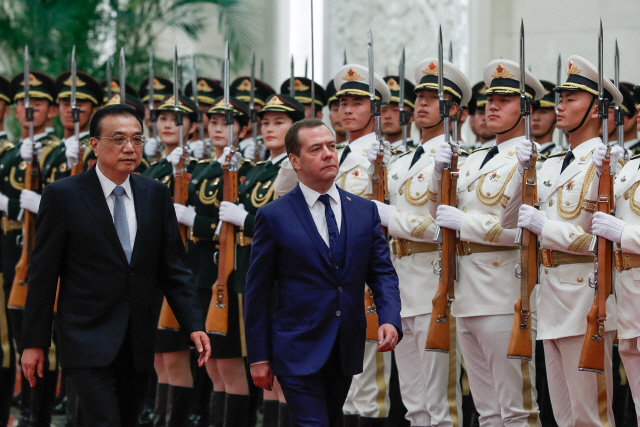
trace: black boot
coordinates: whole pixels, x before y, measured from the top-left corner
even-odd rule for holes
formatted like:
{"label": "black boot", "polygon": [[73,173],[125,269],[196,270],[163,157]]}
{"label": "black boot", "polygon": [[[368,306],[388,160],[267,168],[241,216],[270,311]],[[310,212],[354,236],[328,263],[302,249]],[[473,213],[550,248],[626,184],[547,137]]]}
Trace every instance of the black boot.
{"label": "black boot", "polygon": [[388,418],[375,418],[363,417],[359,417],[358,422],[358,427],[384,427],[386,423],[387,419]]}
{"label": "black boot", "polygon": [[166,427],[167,397],[168,389],[169,385],[165,383],[157,383],[154,412],[153,419],[153,427]]}
{"label": "black boot", "polygon": [[280,402],[279,405],[279,414],[278,427],[289,427],[289,412],[288,407],[286,403]]}
{"label": "black boot", "polygon": [[343,427],[358,427],[358,423],[359,415],[355,414],[357,415],[344,414],[343,417]]}
{"label": "black boot", "polygon": [[225,409],[224,427],[236,427],[245,425],[248,415],[247,411],[250,401],[250,395],[244,395],[226,394]]}
{"label": "black boot", "polygon": [[167,396],[166,427],[184,427],[186,423],[193,394],[193,387],[182,387],[169,385]]}
{"label": "black boot", "polygon": [[44,371],[43,380],[44,380],[43,387],[42,400],[40,405],[40,409],[38,417],[38,426],[49,427],[51,424],[54,402],[55,401],[59,375],[59,370],[57,369]]}
{"label": "black boot", "polygon": [[209,413],[209,427],[224,427],[225,402],[225,398],[226,396],[225,392],[216,391],[212,391],[210,400]]}
{"label": "black boot", "polygon": [[276,400],[263,400],[263,427],[278,427],[279,413],[279,407],[280,403]]}
{"label": "black boot", "polygon": [[4,368],[0,370],[0,426],[6,426],[9,418],[15,381],[15,368]]}

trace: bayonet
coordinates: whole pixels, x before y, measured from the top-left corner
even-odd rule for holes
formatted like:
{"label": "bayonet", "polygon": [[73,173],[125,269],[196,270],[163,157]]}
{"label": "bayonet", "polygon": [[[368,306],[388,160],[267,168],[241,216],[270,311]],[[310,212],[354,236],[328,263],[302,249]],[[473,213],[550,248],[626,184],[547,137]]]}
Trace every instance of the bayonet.
{"label": "bayonet", "polygon": [[29,53],[28,46],[25,46],[24,61],[24,91],[25,95],[24,100],[25,118],[28,123],[28,136],[33,146],[34,159],[36,155],[37,157],[35,146],[33,125],[34,117],[34,112],[33,107],[30,106],[30,58]]}
{"label": "bayonet", "polygon": [[258,134],[257,136],[258,129],[257,125],[258,121],[257,111],[255,108],[255,53],[253,53],[252,61],[251,65],[250,84],[251,85],[250,92],[250,102],[249,106],[250,110],[250,118],[252,125],[252,138],[254,145],[255,150],[254,155],[254,159],[257,161],[260,157],[260,152],[258,142]]}
{"label": "bayonet", "polygon": [[[314,57],[314,27],[313,4],[313,0],[310,0],[311,12],[311,118],[315,118],[316,114],[315,95],[315,75],[314,64],[315,66]],[[305,62],[305,78],[306,76],[306,64]]]}
{"label": "bayonet", "polygon": [[265,60],[261,59],[260,66],[260,80],[263,81],[264,81],[264,61]]}
{"label": "bayonet", "polygon": [[407,140],[407,127],[409,122],[410,116],[409,112],[404,110],[405,98],[405,49],[403,46],[402,55],[400,60],[399,69],[400,88],[399,97],[399,112],[400,124],[402,127],[402,143],[406,148]]}
{"label": "bayonet", "polygon": [[155,74],[154,70],[153,59],[153,52],[150,52],[149,59],[148,91],[148,106],[150,114],[150,119],[152,123],[152,135],[154,139],[158,142],[157,149],[156,160],[159,160],[160,155],[161,151],[161,146],[160,142],[158,138],[157,125],[158,112],[155,109],[154,101],[155,103],[154,84]]}
{"label": "bayonet", "polygon": [[74,135],[77,143],[79,144],[79,125],[80,119],[79,117],[80,111],[77,107],[77,80],[77,73],[75,53],[76,53],[76,46],[74,45],[72,50],[71,61],[71,97],[72,121],[74,124]]}
{"label": "bayonet", "polygon": [[126,66],[124,48],[121,48],[120,55],[119,71],[120,73],[120,103],[125,105],[126,101]]}
{"label": "bayonet", "polygon": [[346,48],[344,48],[343,51],[343,65],[346,65],[348,63],[347,58]]}
{"label": "bayonet", "polygon": [[294,58],[292,54],[290,64],[290,69],[289,90],[289,94],[292,98],[295,97],[295,87],[294,66]]}
{"label": "bayonet", "polygon": [[600,24],[598,40],[598,95],[599,117],[602,121],[602,127],[603,131],[602,136],[604,145],[609,145],[609,139],[608,120],[609,100],[604,97],[603,74],[603,33],[602,20],[600,20]]}
{"label": "bayonet", "polygon": [[180,100],[179,99],[178,80],[179,82],[178,57],[177,44],[174,48],[173,73],[174,84],[173,88],[174,108],[174,112],[175,124],[178,128],[179,138],[179,147],[184,148],[183,133],[183,115],[179,105]]}
{"label": "bayonet", "polygon": [[238,168],[236,162],[232,160],[235,149],[233,141],[233,125],[234,123],[233,110],[230,106],[229,72],[229,43],[227,40],[225,48],[225,58],[224,73],[225,77],[224,94],[225,118],[225,123],[227,124],[228,132],[228,145],[231,150],[231,158],[227,159],[229,167],[229,171],[235,172]]}
{"label": "bayonet", "polygon": [[308,78],[308,57],[305,58],[305,62],[304,77],[307,78]]}
{"label": "bayonet", "polygon": [[203,120],[203,116],[199,106],[199,98],[197,76],[197,72],[195,59],[195,55],[192,53],[191,57],[192,91],[197,114],[197,120],[199,132],[199,137],[204,145],[204,158],[208,158],[207,151],[207,144],[205,140],[205,136]]}
{"label": "bayonet", "polygon": [[[453,143],[457,146],[459,141],[458,130],[458,124],[459,114],[461,110],[459,109],[458,113],[454,114],[451,118],[452,123],[451,130]],[[453,64],[453,52],[452,41],[450,41],[449,46],[448,58],[449,62]]]}
{"label": "bayonet", "polygon": [[369,27],[368,38],[368,58],[369,80],[369,94],[371,106],[371,115],[374,119],[375,123],[375,129],[376,137],[381,143],[381,150],[383,150],[381,130],[380,129],[380,116],[381,100],[375,100],[375,89],[374,66],[374,60],[373,39],[371,30]]}
{"label": "bayonet", "polygon": [[[562,64],[561,55],[559,53],[557,63],[557,69],[556,86],[560,86],[562,84],[561,80],[562,72]],[[560,147],[564,150],[564,132],[560,129],[558,129],[558,142]],[[560,93],[556,92],[555,95],[555,102],[556,108],[555,107],[556,116],[558,113],[558,106],[560,103]]]}
{"label": "bayonet", "polygon": [[[620,105],[616,105],[615,108],[615,115],[614,113],[615,124],[617,128],[617,138],[618,144],[624,151],[624,158],[626,162],[628,155],[627,150],[624,150],[624,112]],[[619,75],[620,67],[620,58],[618,44],[616,37],[615,43],[614,66],[614,84],[619,91],[620,89],[620,79]]]}
{"label": "bayonet", "polygon": [[453,54],[452,41],[451,40],[449,44],[448,61],[453,64]]}
{"label": "bayonet", "polygon": [[109,57],[106,64],[106,70],[107,92],[107,96],[109,100],[111,99],[113,95],[112,88],[111,83],[112,85],[112,72],[113,58]]}

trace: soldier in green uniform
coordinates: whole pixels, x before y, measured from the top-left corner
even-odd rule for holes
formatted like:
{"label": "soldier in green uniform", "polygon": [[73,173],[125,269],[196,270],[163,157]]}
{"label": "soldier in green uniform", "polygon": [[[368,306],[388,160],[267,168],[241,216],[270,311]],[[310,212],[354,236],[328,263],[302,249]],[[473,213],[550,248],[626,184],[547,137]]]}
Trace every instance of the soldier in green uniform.
{"label": "soldier in green uniform", "polygon": [[[209,119],[207,113],[214,104],[216,98],[223,95],[223,90],[218,81],[209,78],[199,77],[195,79],[197,80],[198,107],[202,113],[202,118],[204,134],[204,141],[200,141],[200,134],[198,129],[192,133],[188,144],[190,155],[198,159],[209,158],[211,151],[211,143],[208,134],[208,127]],[[193,82],[189,81],[185,88],[185,95],[195,101],[194,97]]]}
{"label": "soldier in green uniform", "polygon": [[[626,120],[625,123],[625,148],[630,151],[630,157],[640,154],[640,138],[638,138],[638,130],[631,125],[628,129]],[[637,108],[640,104],[640,87],[628,82],[621,82],[620,86],[625,89],[632,95],[635,112],[634,110],[628,120],[633,124],[637,124],[638,113]]]}
{"label": "soldier in green uniform", "polygon": [[[218,236],[219,212],[220,204],[223,200],[223,174],[222,165],[226,163],[226,158],[230,151],[228,147],[228,129],[224,119],[224,99],[220,96],[207,114],[209,120],[208,131],[215,151],[214,158],[201,160],[193,171],[189,185],[188,207],[175,204],[176,214],[179,222],[189,227],[189,237],[192,242],[189,248],[189,256],[201,297],[203,308],[207,310],[212,297],[212,288],[218,276],[217,265],[214,261],[219,249]],[[233,277],[228,283],[228,330],[227,335],[209,334],[210,339],[214,342],[212,355],[206,365],[207,371],[213,383],[213,393],[211,397],[208,426],[244,426],[247,420],[250,396],[244,359],[246,351],[242,334],[241,295],[233,284]],[[249,108],[245,103],[234,97],[230,97],[230,106],[233,110],[234,118],[233,142],[235,147],[246,134],[249,123]],[[246,175],[253,166],[252,162],[241,157],[240,153],[236,152],[234,162],[239,162],[238,175],[238,185],[243,184]],[[249,244],[241,239],[237,244]]]}
{"label": "soldier in green uniform", "polygon": [[[294,77],[295,95],[295,99],[301,103],[305,108],[305,118],[311,118],[311,106],[312,102],[311,89],[312,84],[315,85],[315,99],[316,109],[315,114],[316,118],[321,119],[323,118],[323,114],[322,110],[326,103],[326,94],[324,89],[322,86],[308,78],[304,77]],[[287,79],[281,84],[280,93],[285,94],[290,93],[290,79]]]}
{"label": "soldier in green uniform", "polygon": [[331,79],[327,85],[325,94],[327,98],[327,104],[329,108],[331,126],[334,132],[337,146],[347,141],[347,132],[341,124],[339,118],[339,101],[336,95],[336,91],[333,79]]}
{"label": "soldier in green uniform", "polygon": [[[117,94],[120,95],[120,84],[118,78],[112,78],[110,83],[105,80],[100,81],[100,85],[103,91],[103,103],[106,104],[110,99]],[[130,84],[126,83],[125,86],[125,93],[128,95],[132,95],[135,97],[139,96],[136,91]],[[109,87],[111,90],[111,98],[109,96]]]}
{"label": "soldier in green uniform", "polygon": [[[14,77],[10,84],[10,97],[16,104],[15,115],[21,124],[21,138],[17,146],[6,151],[0,159],[0,209],[4,214],[2,220],[2,269],[8,288],[12,285],[15,274],[15,267],[20,258],[22,250],[22,209],[37,213],[39,206],[41,188],[34,192],[24,190],[25,174],[27,163],[32,161],[34,147],[38,155],[41,169],[50,154],[61,141],[45,131],[47,120],[55,117],[58,113],[58,108],[55,102],[56,97],[55,82],[49,76],[33,70],[28,76],[30,85],[30,106],[34,109],[33,132],[33,143],[29,138],[29,122],[25,119],[23,73]],[[38,414],[32,414],[38,421],[38,425],[46,425],[50,422],[57,381],[57,364],[53,342],[45,363],[41,394],[38,398]],[[32,396],[28,381],[22,376],[22,396],[20,425],[24,425],[30,416]],[[22,309],[9,309],[10,326],[18,349],[20,347],[22,316]]]}
{"label": "soldier in green uniform", "polygon": [[[140,85],[138,94],[144,106],[144,122],[147,127],[149,136],[147,139],[143,152],[143,157],[149,164],[155,161],[159,161],[162,155],[162,143],[153,138],[152,131],[153,123],[152,125],[148,102],[150,96],[148,78],[145,78]],[[153,99],[154,109],[158,110],[163,100],[167,97],[173,95],[173,83],[167,78],[159,76],[155,76],[153,80]]]}
{"label": "soldier in green uniform", "polygon": [[[234,284],[236,291],[242,293],[245,286],[245,279],[248,268],[256,213],[258,209],[276,198],[274,191],[274,183],[282,161],[286,158],[285,139],[286,133],[293,123],[305,118],[304,106],[296,100],[287,95],[272,95],[267,101],[266,106],[258,113],[262,120],[262,132],[266,149],[271,153],[268,161],[259,162],[246,176],[244,181],[239,185],[238,192],[240,204],[236,205],[225,201],[221,202],[219,213],[220,220],[233,224],[241,228],[245,241],[236,247],[236,268],[234,272]],[[273,392],[264,392],[264,427],[271,427],[277,425],[277,418],[275,414],[280,413],[281,425],[288,425],[288,414],[282,393],[276,380]]]}
{"label": "soldier in green uniform", "polygon": [[[415,144],[409,134],[405,145],[402,140],[402,127],[400,123],[399,97],[401,88],[400,81],[400,77],[396,75],[391,75],[382,78],[387,84],[391,92],[391,101],[386,105],[381,108],[381,126],[384,139],[390,143],[392,147],[402,152],[415,148]],[[413,113],[415,106],[416,96],[414,91],[415,85],[405,78],[404,97],[404,110],[411,113],[411,117],[407,126],[409,133],[414,120]]]}
{"label": "soldier in green uniform", "polygon": [[[249,76],[237,77],[230,85],[230,95],[244,102],[248,105],[250,102],[251,80]],[[254,105],[257,112],[261,111],[264,107],[267,99],[276,92],[267,84],[255,78]],[[255,152],[255,145],[253,141],[252,129],[250,125],[244,140],[241,140],[238,147],[244,158],[252,160],[256,159]],[[269,155],[266,151],[261,133],[261,126],[260,117],[258,117],[257,136],[258,148],[260,152],[259,159],[266,159]]]}

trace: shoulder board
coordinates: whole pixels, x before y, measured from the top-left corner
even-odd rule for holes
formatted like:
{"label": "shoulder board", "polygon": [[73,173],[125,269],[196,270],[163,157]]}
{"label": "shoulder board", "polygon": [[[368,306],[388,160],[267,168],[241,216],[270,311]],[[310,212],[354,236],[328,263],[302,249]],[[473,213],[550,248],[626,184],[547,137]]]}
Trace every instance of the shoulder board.
{"label": "shoulder board", "polygon": [[478,152],[479,151],[488,150],[492,147],[480,147],[482,148],[478,148],[472,151],[472,153]]}
{"label": "shoulder board", "polygon": [[391,147],[390,151],[391,155],[401,155],[405,153],[403,152],[398,149],[394,147]]}
{"label": "shoulder board", "polygon": [[623,159],[619,159],[618,161],[623,168],[625,165],[625,163]]}
{"label": "shoulder board", "polygon": [[159,163],[159,161],[154,161],[150,163],[149,162],[149,166],[153,166]]}
{"label": "shoulder board", "polygon": [[400,157],[403,157],[409,154],[414,153],[415,150],[410,150],[408,151],[401,154],[400,153]]}
{"label": "shoulder board", "polygon": [[15,145],[8,140],[2,140],[2,142],[0,146],[0,150],[3,151],[9,150],[15,147]]}
{"label": "shoulder board", "polygon": [[557,157],[564,157],[567,153],[569,151],[562,151],[560,152],[546,156],[546,159]]}
{"label": "shoulder board", "polygon": [[469,153],[466,151],[462,149],[458,149],[458,155],[461,156],[465,157],[469,156]]}
{"label": "shoulder board", "polygon": [[244,165],[248,164],[253,166],[254,164],[255,166],[255,163],[248,159],[244,158],[243,157],[241,164]]}
{"label": "shoulder board", "polygon": [[347,146],[349,144],[345,143],[341,143],[336,145],[336,149],[341,149]]}
{"label": "shoulder board", "polygon": [[209,158],[207,159],[203,159],[198,161],[199,164],[209,163],[214,159]]}
{"label": "shoulder board", "polygon": [[631,157],[630,156],[630,160],[634,160],[635,159],[640,158],[640,154],[636,154],[638,155],[635,155]]}
{"label": "shoulder board", "polygon": [[547,160],[548,156],[547,156],[543,154],[538,154],[538,161],[543,161]]}
{"label": "shoulder board", "polygon": [[41,141],[43,145],[56,146],[58,146],[61,142],[61,141],[57,136],[50,134],[39,140]]}
{"label": "shoulder board", "polygon": [[190,156],[189,155],[188,162],[191,163],[198,163],[198,159],[194,157]]}
{"label": "shoulder board", "polygon": [[261,165],[267,162],[263,160],[264,161],[260,161],[255,164],[257,165]]}

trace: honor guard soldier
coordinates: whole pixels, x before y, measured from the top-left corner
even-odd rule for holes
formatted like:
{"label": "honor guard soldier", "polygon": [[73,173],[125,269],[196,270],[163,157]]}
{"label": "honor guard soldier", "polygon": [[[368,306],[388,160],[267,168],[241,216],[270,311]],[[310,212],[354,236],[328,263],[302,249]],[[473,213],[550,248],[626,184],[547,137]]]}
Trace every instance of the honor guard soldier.
{"label": "honor guard soldier", "polygon": [[[106,79],[99,82],[99,83],[103,91],[103,105],[110,101],[109,94],[109,88],[111,91],[111,97],[115,96],[116,94],[120,95],[120,84],[117,78],[114,77],[109,84]],[[125,94],[133,96],[137,98],[138,94],[134,88],[127,82],[125,85]]]}
{"label": "honor guard soldier", "polygon": [[[146,141],[143,153],[143,157],[149,164],[155,161],[159,161],[163,154],[163,147],[161,142],[154,138],[152,134],[153,124],[151,120],[151,115],[148,104],[150,95],[149,82],[148,76],[141,83],[137,95],[142,102],[145,108],[145,115],[144,122],[146,126],[150,137]],[[158,110],[160,106],[167,97],[173,95],[173,82],[165,77],[158,76],[154,76],[153,81],[153,99],[154,109]]]}
{"label": "honor guard soldier", "polygon": [[[226,163],[226,157],[229,153],[227,126],[224,120],[224,97],[220,96],[212,101],[213,105],[207,113],[209,133],[215,151],[213,159],[206,159],[199,161],[190,178],[188,206],[175,204],[176,214],[179,222],[189,227],[189,237],[192,242],[189,251],[189,256],[203,306],[206,313],[212,298],[212,286],[218,276],[218,266],[215,261],[219,251],[219,210],[223,197],[224,182],[222,165]],[[242,332],[244,328],[241,316],[241,295],[230,280],[227,287],[229,311],[228,320],[228,330],[226,335],[208,334],[214,343],[212,356],[207,363],[207,371],[213,383],[213,393],[211,397],[208,425],[221,426],[244,426],[249,405],[249,392],[246,369],[243,358],[246,354]],[[250,117],[248,105],[232,96],[229,103],[234,115],[234,147],[247,132]],[[238,185],[242,184],[248,171],[254,166],[251,162],[235,152],[240,162],[238,170]]]}
{"label": "honor guard soldier", "polygon": [[[304,77],[294,77],[295,95],[295,99],[305,106],[305,118],[311,118],[311,106],[312,102],[311,91],[311,84],[315,85],[315,90],[316,118],[323,119],[323,114],[322,110],[326,103],[326,94],[324,88],[316,82],[312,82],[311,79]],[[290,79],[287,79],[281,84],[280,93],[286,94],[290,93]]]}
{"label": "honor guard soldier", "polygon": [[[15,114],[21,125],[21,138],[16,147],[6,152],[0,159],[1,192],[0,201],[0,209],[4,214],[2,221],[3,234],[2,243],[2,269],[5,283],[13,284],[16,267],[22,252],[22,242],[21,238],[23,226],[23,208],[37,214],[39,206],[41,187],[37,188],[39,192],[24,190],[27,164],[32,162],[35,145],[40,167],[47,161],[50,154],[60,143],[59,139],[45,131],[47,121],[58,115],[58,107],[55,103],[56,95],[55,81],[45,74],[32,70],[28,75],[29,87],[30,107],[34,109],[33,118],[33,143],[29,137],[29,122],[25,114],[24,96],[25,98],[24,72],[11,79],[10,88],[11,99],[16,103]],[[51,421],[52,406],[56,391],[58,374],[54,342],[45,360],[44,374],[41,393],[33,394],[28,382],[22,375],[22,396],[20,416],[20,423],[26,425],[30,416],[37,420],[38,425],[48,425]],[[21,350],[21,337],[23,308],[13,308],[10,303],[9,309],[10,325],[17,347]],[[39,409],[37,414],[31,414],[33,400]]]}
{"label": "honor guard soldier", "polygon": [[553,90],[556,86],[552,83],[544,80],[540,80],[545,90],[545,95],[538,101],[532,103],[533,110],[531,116],[531,131],[532,139],[540,145],[539,151],[539,155],[545,157],[562,151],[562,147],[559,146],[552,140],[556,129],[555,94]]}
{"label": "honor guard soldier", "polygon": [[[460,378],[460,358],[453,342],[449,353],[424,351],[432,310],[431,298],[436,294],[440,278],[432,272],[439,259],[439,245],[434,242],[435,220],[430,214],[426,203],[432,195],[429,190],[427,177],[432,174],[434,154],[437,146],[445,142],[443,119],[439,116],[440,108],[438,93],[438,58],[429,58],[420,62],[414,71],[417,82],[414,117],[417,125],[422,131],[422,140],[418,148],[401,156],[388,170],[390,206],[376,201],[383,226],[387,227],[392,240],[393,262],[400,281],[402,327],[404,335],[395,352],[403,403],[407,409],[406,419],[410,421],[412,426],[462,426]],[[471,96],[471,88],[465,76],[451,63],[443,61],[443,78],[445,98],[453,101],[454,105],[450,110],[451,117],[458,113],[458,106],[467,104]],[[387,82],[393,94],[393,88],[390,78]]]}
{"label": "honor guard soldier", "polygon": [[[637,117],[636,104],[634,98],[627,85],[620,83],[619,90],[623,97],[623,101],[619,106],[623,117],[624,147],[630,151],[630,157],[640,153],[640,147],[638,144],[636,125],[637,127]],[[614,120],[615,120],[614,106],[611,106],[609,112],[609,122],[608,126],[609,132],[609,142],[615,145],[619,142],[617,127]],[[626,147],[634,147],[637,154],[634,150]]]}
{"label": "honor guard soldier", "polygon": [[[231,95],[244,102],[248,105],[251,100],[251,78],[247,76],[236,78],[230,86]],[[270,96],[275,94],[274,89],[267,84],[255,78],[254,99],[254,104],[255,108],[259,113],[265,106],[267,101]],[[255,146],[252,133],[252,128],[250,127],[244,139],[240,141],[239,150],[243,157],[251,160],[255,160]],[[261,118],[258,114],[258,134],[257,139],[260,151],[259,158],[264,159],[270,157],[266,151],[263,138],[261,134]]]}
{"label": "honor guard soldier", "polygon": [[[629,150],[631,154],[631,157],[640,154],[640,138],[638,138],[638,132],[635,127],[629,126],[625,119],[625,149]],[[633,96],[634,110],[628,120],[632,123],[637,123],[638,113],[637,107],[640,105],[640,86],[634,86],[633,84],[626,82],[621,82],[620,87],[624,88]]]}
{"label": "honor guard soldier", "polygon": [[[216,98],[223,95],[223,90],[219,83],[219,81],[199,76],[196,80],[196,88],[198,96],[198,107],[202,115],[202,121],[204,141],[200,142],[200,134],[199,129],[192,134],[189,143],[189,147],[190,155],[198,159],[204,159],[206,154],[211,154],[211,143],[208,134],[208,117],[207,113],[215,103]],[[193,82],[191,79],[185,87],[185,95],[195,101],[193,86]]]}
{"label": "honor guard soldier", "polygon": [[339,101],[336,95],[336,91],[333,79],[331,79],[327,85],[325,94],[327,98],[327,104],[329,108],[329,117],[331,124],[331,126],[334,132],[337,146],[347,142],[347,133],[339,119]]}
{"label": "honor guard soldier", "polygon": [[[415,144],[412,139],[408,137],[405,146],[402,137],[402,125],[400,124],[399,95],[401,88],[399,76],[394,75],[383,77],[388,86],[391,93],[391,101],[385,106],[381,108],[381,126],[384,139],[390,143],[392,147],[403,153],[410,149],[415,148]],[[413,121],[413,114],[415,106],[416,95],[414,91],[415,85],[405,78],[404,95],[404,110],[412,114],[407,125],[409,132]]]}
{"label": "honor guard soldier", "polygon": [[[441,178],[445,165],[451,162],[452,154],[451,147],[443,143],[436,149],[434,170],[428,188],[436,195],[428,203],[438,226],[459,231],[458,256],[458,279],[455,284],[455,300],[451,307],[451,313],[456,319],[457,334],[475,404],[480,416],[480,426],[522,426],[539,425],[536,397],[534,361],[507,359],[507,351],[514,315],[514,303],[518,298],[521,282],[514,276],[514,269],[521,257],[515,242],[516,230],[507,230],[500,225],[500,202],[505,189],[519,167],[515,150],[519,142],[525,140],[525,124],[520,107],[520,68],[517,63],[507,60],[495,60],[488,63],[483,72],[487,99],[486,110],[488,130],[496,134],[496,146],[477,150],[470,155],[460,169],[457,184],[458,207],[440,205]],[[525,70],[525,96],[534,101],[544,96],[544,87],[531,73]],[[532,315],[532,333],[535,338],[535,315]]]}
{"label": "honor guard soldier", "polygon": [[495,133],[488,129],[487,124],[486,112],[487,98],[486,92],[488,88],[482,80],[472,87],[472,98],[468,105],[469,109],[469,124],[472,132],[476,138],[475,144],[470,143],[468,147],[470,151],[480,148],[490,147],[496,145]]}
{"label": "honor guard soldier", "polygon": [[[537,176],[537,194],[540,210],[521,204],[523,166],[528,162],[532,152],[531,145],[520,141],[515,149],[520,165],[503,196],[501,220],[504,227],[524,227],[539,236],[542,258],[538,296],[538,339],[543,340],[550,396],[554,414],[559,426],[598,426],[615,425],[611,403],[612,389],[612,345],[617,325],[614,293],[607,297],[607,317],[604,334],[605,346],[605,375],[579,371],[578,367],[587,325],[587,314],[593,302],[594,291],[589,284],[589,278],[594,269],[594,257],[589,248],[593,236],[586,233],[580,215],[586,208],[592,211],[597,202],[590,202],[586,195],[591,186],[598,182],[604,156],[607,150],[599,137],[600,121],[598,114],[598,69],[582,57],[572,56],[566,61],[567,81],[553,89],[560,94],[556,127],[569,134],[570,151],[549,156]],[[622,95],[607,78],[603,76],[604,96],[617,105],[622,102]],[[615,169],[623,150],[616,147],[611,153],[611,167]]]}

